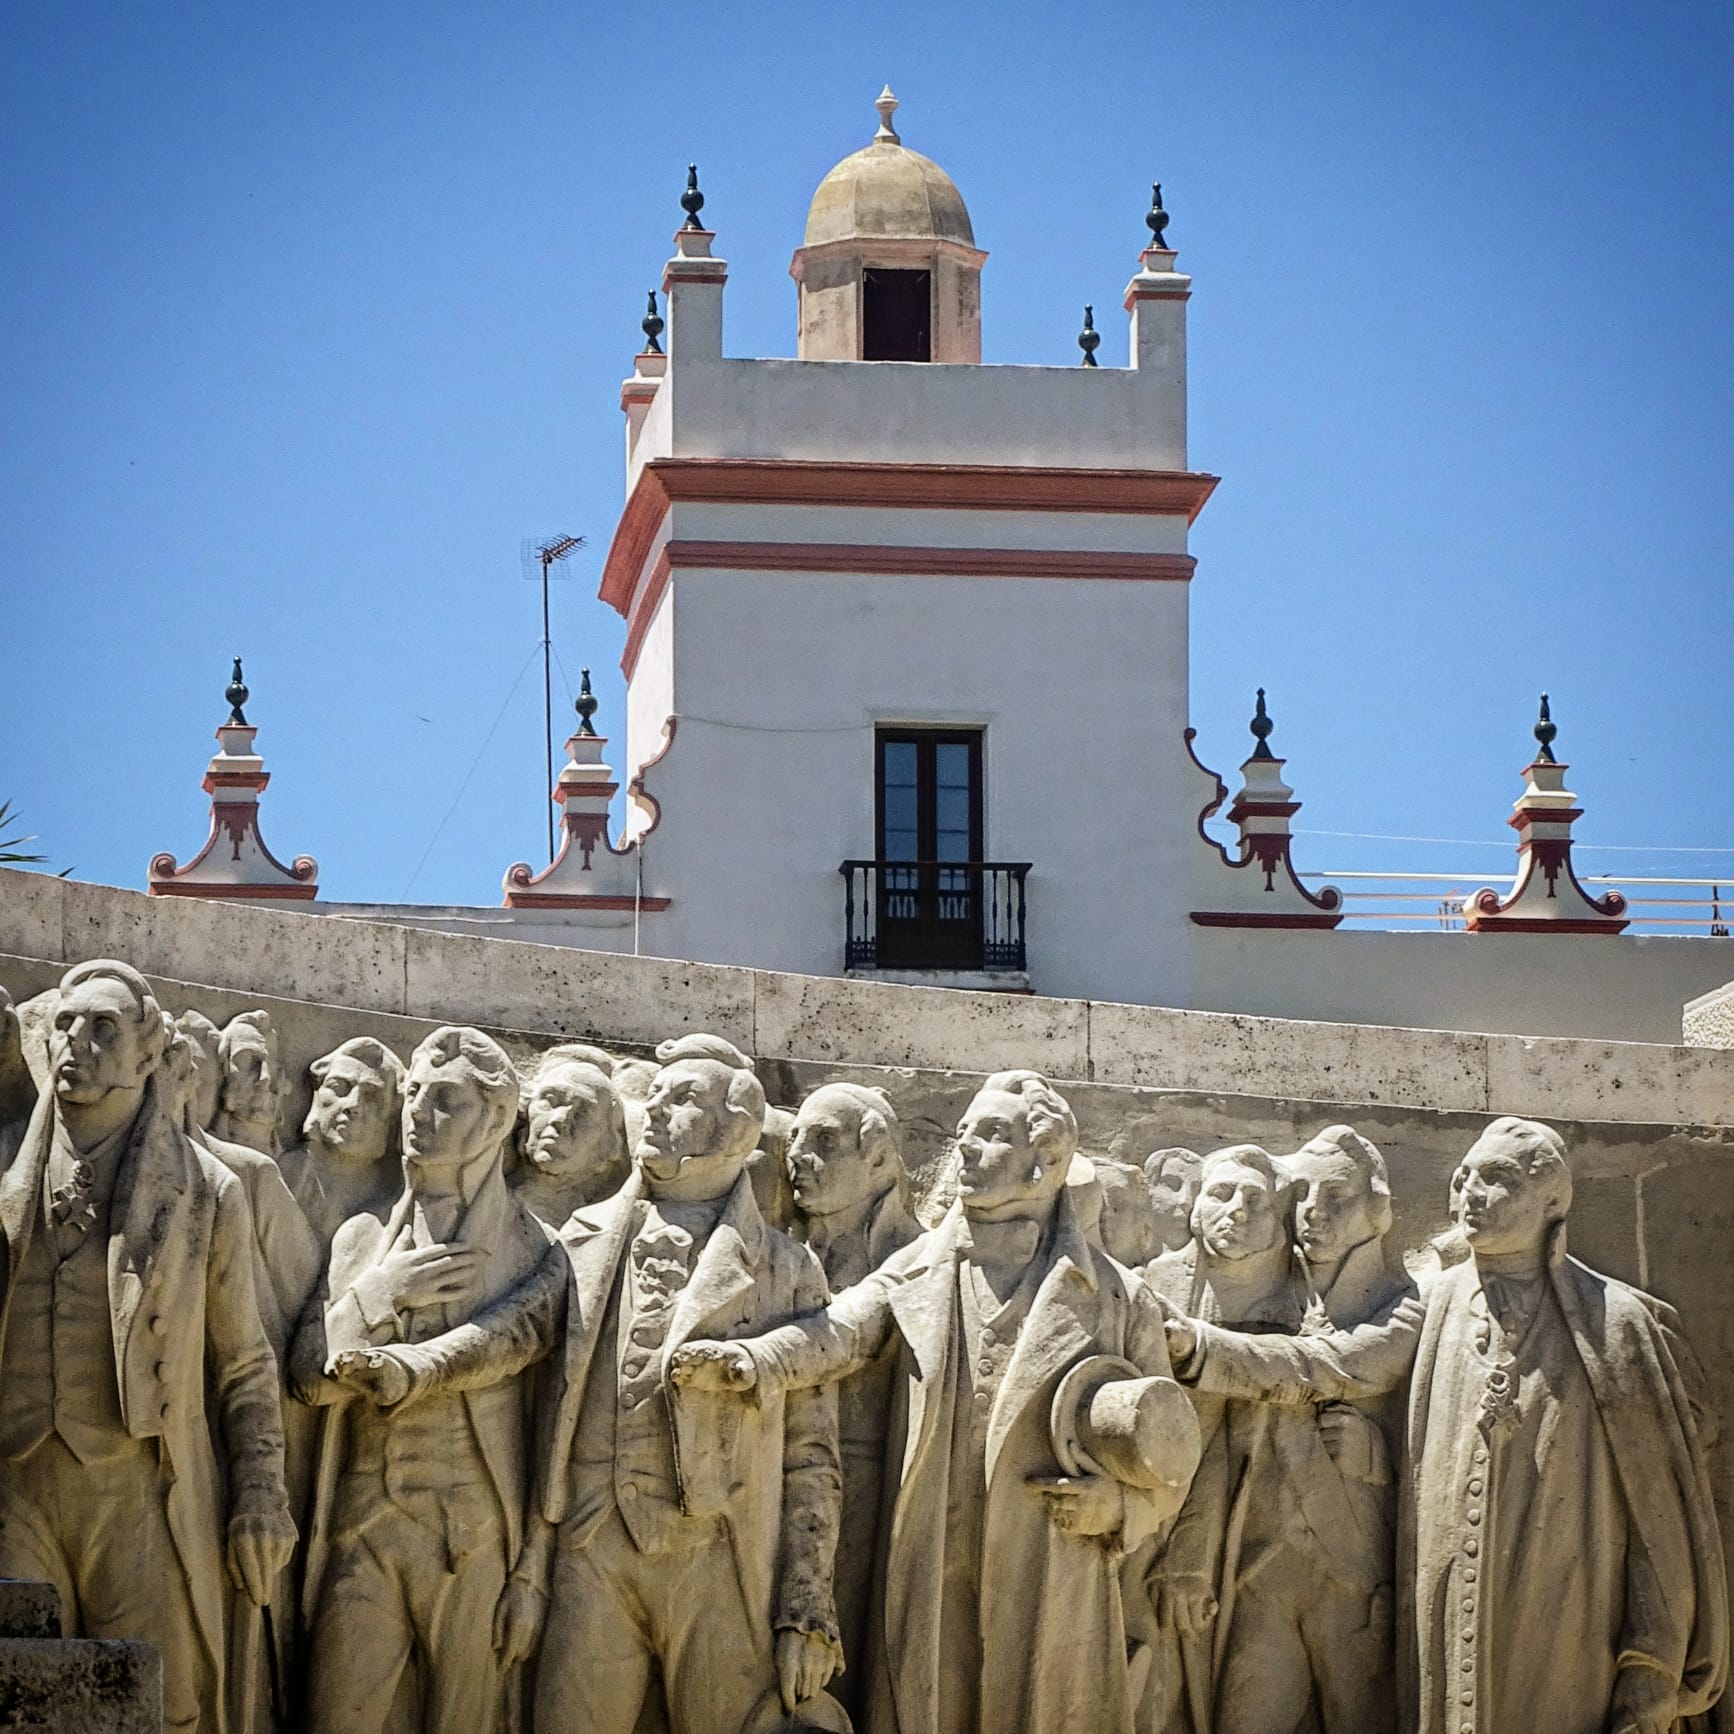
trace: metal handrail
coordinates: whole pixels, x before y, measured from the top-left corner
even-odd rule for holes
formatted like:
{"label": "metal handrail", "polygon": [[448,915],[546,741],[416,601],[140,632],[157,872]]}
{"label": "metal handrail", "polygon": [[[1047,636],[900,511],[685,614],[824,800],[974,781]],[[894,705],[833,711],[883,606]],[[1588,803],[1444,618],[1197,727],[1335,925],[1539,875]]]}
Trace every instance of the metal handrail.
{"label": "metal handrail", "polygon": [[845,882],[845,967],[852,969],[909,968],[969,971],[1022,971],[1027,968],[1025,880],[1033,865],[1027,862],[849,859],[839,866]]}

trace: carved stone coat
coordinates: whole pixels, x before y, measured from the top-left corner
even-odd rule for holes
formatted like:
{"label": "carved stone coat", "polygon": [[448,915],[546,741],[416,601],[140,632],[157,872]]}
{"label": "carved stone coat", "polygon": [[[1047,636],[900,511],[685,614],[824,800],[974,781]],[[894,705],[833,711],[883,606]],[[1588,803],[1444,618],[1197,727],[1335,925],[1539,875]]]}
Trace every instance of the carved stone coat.
{"label": "carved stone coat", "polygon": [[[224,1727],[223,1700],[226,1523],[235,1511],[286,1513],[278,1368],[259,1316],[254,1287],[252,1229],[241,1185],[221,1164],[191,1141],[163,1108],[153,1079],[125,1145],[113,1196],[107,1264],[112,1340],[123,1424],[131,1438],[159,1440],[168,1468],[165,1515],[181,1561],[215,1689],[209,1705],[219,1734]],[[5,1339],[12,1289],[10,1278],[39,1222],[44,1170],[54,1134],[54,1098],[44,1091],[19,1149],[0,1175],[0,1392],[5,1383]],[[225,1450],[220,1473],[212,1435]]]}
{"label": "carved stone coat", "polygon": [[[1133,1726],[1117,1546],[1058,1531],[1028,1478],[1059,1473],[1051,1442],[1050,1408],[1060,1377],[1079,1362],[1096,1354],[1123,1356],[1151,1375],[1170,1372],[1160,1309],[1142,1280],[1087,1243],[1069,1201],[1062,1199],[1039,1261],[1035,1290],[990,1412],[986,1436],[986,1504],[981,1523],[979,1725],[982,1733],[1113,1734]],[[871,1734],[923,1734],[942,1725],[940,1637],[958,1357],[965,1352],[954,1326],[966,1218],[956,1204],[943,1221],[839,1298],[819,1317],[774,1333],[751,1346],[766,1389],[836,1378],[869,1362],[892,1336],[900,1343],[899,1388],[885,1459],[892,1510],[879,1577],[881,1592],[866,1725]],[[1171,1513],[1174,1504],[1126,1487],[1127,1523],[1119,1543],[1132,1546]]]}
{"label": "carved stone coat", "polygon": [[[834,1392],[803,1391],[749,1403],[732,1394],[703,1393],[677,1385],[668,1376],[670,1357],[689,1340],[750,1337],[824,1305],[825,1280],[814,1254],[766,1224],[743,1173],[701,1251],[676,1304],[661,1359],[683,1509],[689,1516],[719,1513],[729,1526],[747,1604],[776,1627],[815,1631],[837,1638],[831,1579],[841,1503]],[[526,1366],[554,1350],[543,1378],[533,1476],[534,1506],[550,1526],[567,1516],[570,1486],[568,1468],[587,1379],[614,1376],[613,1358],[601,1339],[610,1299],[631,1245],[645,1191],[637,1170],[616,1196],[573,1213],[532,1279],[469,1323],[404,1352],[415,1391],[463,1389],[490,1368]]]}

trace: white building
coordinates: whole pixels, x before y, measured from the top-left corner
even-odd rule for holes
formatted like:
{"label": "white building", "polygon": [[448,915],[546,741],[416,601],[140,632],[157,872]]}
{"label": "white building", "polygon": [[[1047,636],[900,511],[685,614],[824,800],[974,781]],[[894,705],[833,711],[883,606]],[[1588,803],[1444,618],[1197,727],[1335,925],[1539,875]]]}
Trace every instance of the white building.
{"label": "white building", "polygon": [[[1191,756],[1188,728],[1188,532],[1216,483],[1187,453],[1186,309],[1192,283],[1163,244],[1162,212],[1126,289],[1129,367],[980,365],[983,267],[965,202],[945,171],[901,142],[887,90],[877,135],[820,181],[790,271],[800,289],[797,359],[746,359],[724,353],[727,266],[702,222],[695,176],[666,276],[666,349],[658,320],[620,395],[626,426],[625,500],[600,587],[624,618],[628,709],[623,759],[633,797],[626,836],[610,840],[604,741],[579,731],[559,785],[567,843],[551,869],[508,871],[503,909],[313,905],[339,914],[809,974],[851,973],[1216,1010],[1466,1029],[1678,1039],[1681,1003],[1728,979],[1729,948],[1715,941],[1632,937],[1619,895],[1593,900],[1570,871],[1573,801],[1545,738],[1518,804],[1519,876],[1507,893],[1470,900],[1469,932],[1344,932],[1335,891],[1302,888],[1287,859],[1294,798],[1261,735],[1229,810],[1242,845],[1225,853],[1201,827],[1227,793]],[[153,890],[294,896],[263,868],[163,871]]]}

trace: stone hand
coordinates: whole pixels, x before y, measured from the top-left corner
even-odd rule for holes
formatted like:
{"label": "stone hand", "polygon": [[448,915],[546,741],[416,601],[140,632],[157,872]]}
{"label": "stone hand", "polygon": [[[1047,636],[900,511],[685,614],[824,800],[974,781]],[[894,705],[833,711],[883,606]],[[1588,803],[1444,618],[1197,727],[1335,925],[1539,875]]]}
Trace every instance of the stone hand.
{"label": "stone hand", "polygon": [[1214,1621],[1218,1610],[1217,1600],[1206,1580],[1191,1575],[1157,1579],[1155,1585],[1155,1610],[1158,1623],[1189,1635],[1201,1633]]}
{"label": "stone hand", "polygon": [[547,1598],[540,1590],[520,1577],[513,1576],[507,1582],[496,1604],[493,1623],[493,1643],[502,1667],[510,1667],[527,1660],[537,1647],[547,1608]]}
{"label": "stone hand", "polygon": [[1171,1361],[1177,1364],[1190,1358],[1197,1350],[1199,1339],[1194,1322],[1175,1310],[1169,1302],[1159,1297],[1164,1314],[1164,1331]]}
{"label": "stone hand", "polygon": [[839,1656],[836,1646],[822,1633],[783,1628],[775,1634],[775,1661],[781,1699],[785,1711],[792,1714],[798,1705],[817,1695],[837,1671]]}
{"label": "stone hand", "polygon": [[419,1248],[412,1244],[412,1230],[406,1224],[389,1250],[355,1280],[354,1288],[368,1311],[377,1315],[466,1300],[486,1255],[484,1249],[450,1242]]}
{"label": "stone hand", "polygon": [[1059,1476],[1032,1476],[1027,1483],[1046,1501],[1050,1522],[1062,1533],[1083,1537],[1112,1536],[1121,1530],[1124,1520],[1124,1493],[1119,1484],[1107,1476]]}
{"label": "stone hand", "polygon": [[1390,1476],[1384,1442],[1375,1425],[1369,1418],[1346,1404],[1332,1402],[1321,1405],[1317,1411],[1317,1422],[1321,1438],[1333,1463],[1346,1479],[1379,1485],[1388,1483]]}
{"label": "stone hand", "polygon": [[237,1512],[229,1521],[227,1532],[227,1570],[232,1586],[245,1592],[256,1606],[267,1606],[273,1598],[277,1578],[289,1564],[298,1537],[295,1525],[287,1512]]}
{"label": "stone hand", "polygon": [[695,1342],[676,1350],[669,1370],[675,1382],[683,1387],[701,1391],[744,1392],[752,1389],[757,1382],[757,1369],[750,1353],[738,1344],[723,1342]]}
{"label": "stone hand", "polygon": [[1610,1734],[1668,1734],[1677,1724],[1679,1694],[1677,1684],[1660,1669],[1640,1664],[1622,1669],[1617,1677],[1608,1727]]}
{"label": "stone hand", "polygon": [[331,1374],[342,1385],[366,1397],[380,1407],[391,1407],[408,1396],[411,1384],[410,1373],[394,1355],[378,1350],[343,1351],[333,1359]]}

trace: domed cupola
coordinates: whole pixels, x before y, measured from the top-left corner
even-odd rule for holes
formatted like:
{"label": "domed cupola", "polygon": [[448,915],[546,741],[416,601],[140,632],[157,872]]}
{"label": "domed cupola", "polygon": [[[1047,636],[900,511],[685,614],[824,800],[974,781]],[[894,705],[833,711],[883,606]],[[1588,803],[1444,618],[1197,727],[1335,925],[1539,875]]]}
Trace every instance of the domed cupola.
{"label": "domed cupola", "polygon": [[800,289],[799,356],[805,360],[882,360],[975,363],[980,361],[980,269],[987,255],[976,248],[967,207],[951,178],[932,160],[904,146],[891,121],[899,103],[887,85],[876,103],[881,123],[871,143],[839,162],[822,180],[810,204],[803,245],[794,255],[790,270]]}

